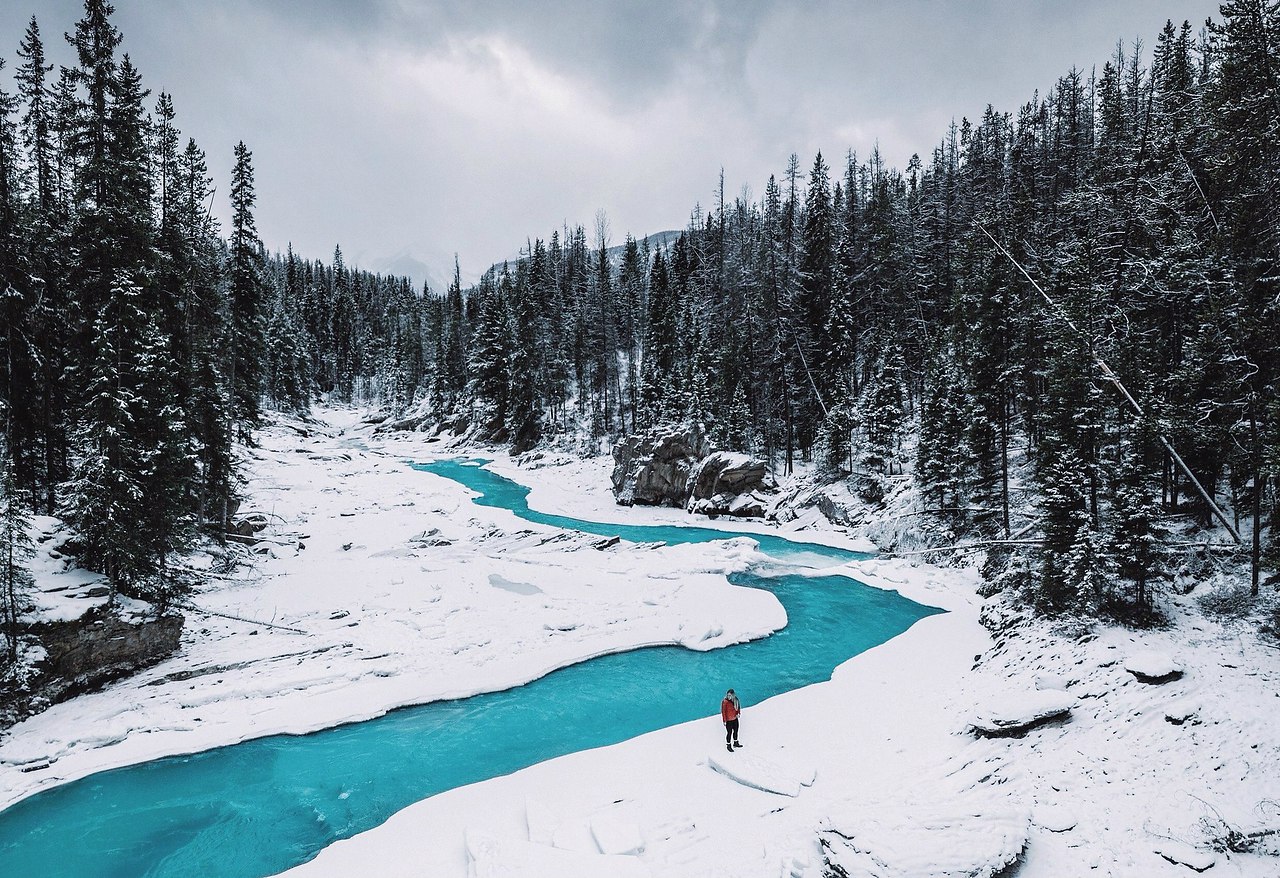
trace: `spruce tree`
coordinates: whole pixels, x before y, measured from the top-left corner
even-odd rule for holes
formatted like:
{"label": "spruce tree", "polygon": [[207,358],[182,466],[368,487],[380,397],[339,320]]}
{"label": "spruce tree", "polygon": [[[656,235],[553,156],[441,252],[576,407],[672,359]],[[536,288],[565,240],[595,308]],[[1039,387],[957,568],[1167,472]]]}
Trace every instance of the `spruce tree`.
{"label": "spruce tree", "polygon": [[232,418],[239,441],[250,445],[254,430],[260,426],[264,344],[263,286],[260,242],[258,238],[253,212],[256,201],[251,153],[242,141],[235,148],[235,161],[231,183],[232,226],[229,250],[229,272],[230,316],[228,361],[229,387],[232,403]]}
{"label": "spruce tree", "polygon": [[7,443],[0,441],[0,620],[3,624],[6,643],[5,657],[10,664],[17,663],[21,619],[29,607],[29,593],[34,581],[27,565],[34,555],[34,547],[29,533],[30,521],[27,509],[28,501],[23,495],[14,478],[13,460]]}

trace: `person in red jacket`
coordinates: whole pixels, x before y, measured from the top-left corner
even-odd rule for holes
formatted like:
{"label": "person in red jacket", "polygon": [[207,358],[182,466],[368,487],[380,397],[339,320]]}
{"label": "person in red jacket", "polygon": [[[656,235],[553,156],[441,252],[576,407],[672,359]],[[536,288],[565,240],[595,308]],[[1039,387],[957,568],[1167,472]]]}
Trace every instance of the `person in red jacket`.
{"label": "person in red jacket", "polygon": [[726,744],[728,752],[733,752],[734,748],[744,746],[738,741],[739,723],[739,718],[741,710],[740,702],[733,689],[729,689],[721,703],[721,716],[726,728]]}

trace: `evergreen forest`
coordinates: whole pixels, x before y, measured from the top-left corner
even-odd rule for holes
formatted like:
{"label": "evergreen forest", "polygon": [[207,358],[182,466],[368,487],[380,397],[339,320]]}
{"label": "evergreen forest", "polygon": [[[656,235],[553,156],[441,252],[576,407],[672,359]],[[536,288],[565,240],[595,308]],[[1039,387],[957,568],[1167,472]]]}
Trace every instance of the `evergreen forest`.
{"label": "evergreen forest", "polygon": [[1149,45],[1123,43],[1095,68],[1070,70],[1017,108],[991,108],[950,125],[931,152],[894,169],[877,153],[793,157],[757,191],[726,192],[723,176],[680,232],[613,243],[606,217],[525,241],[519,259],[489,268],[477,284],[434,290],[346,265],[339,249],[327,260],[267,251],[256,232],[252,152],[237,146],[226,229],[213,219],[214,185],[197,141],[181,135],[173,97],[146,89],[103,0],[86,0],[83,17],[66,36],[76,63],[53,70],[35,17],[2,74],[16,88],[0,92],[0,404],[4,623],[14,627],[23,610],[25,523],[33,515],[60,515],[75,529],[77,558],[123,594],[165,602],[185,588],[171,560],[199,539],[222,539],[239,490],[236,445],[251,445],[268,408],[302,415],[316,402],[375,405],[388,424],[450,431],[522,452],[546,444],[596,452],[625,435],[679,422],[700,422],[718,446],[766,458],[778,473],[849,484],[869,504],[909,481],[940,533],[985,542],[989,588],[1018,588],[1038,610],[1143,618],[1172,548],[1191,534],[1247,558],[1255,595],[1280,561],[1280,65],[1280,1],[1230,0],[1204,28],[1168,22]]}

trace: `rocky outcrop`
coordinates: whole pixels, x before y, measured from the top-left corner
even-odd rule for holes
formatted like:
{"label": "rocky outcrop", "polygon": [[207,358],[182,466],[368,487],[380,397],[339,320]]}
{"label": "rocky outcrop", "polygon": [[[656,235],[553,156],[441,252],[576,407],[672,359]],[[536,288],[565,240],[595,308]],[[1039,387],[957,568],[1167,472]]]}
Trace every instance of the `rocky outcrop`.
{"label": "rocky outcrop", "polygon": [[615,499],[620,505],[663,505],[686,508],[692,512],[709,515],[764,516],[768,505],[764,492],[775,489],[766,464],[745,454],[713,450],[699,427],[680,426],[661,428],[646,434],[629,437],[615,446],[612,482]]}
{"label": "rocky outcrop", "polygon": [[690,511],[711,516],[726,515],[742,517],[763,517],[769,505],[763,493],[773,490],[775,486],[764,462],[745,454],[723,451],[717,451],[704,458],[690,475],[688,507]]}
{"label": "rocky outcrop", "polygon": [[701,428],[680,426],[660,428],[645,434],[629,436],[613,448],[615,464],[612,476],[613,490],[616,502],[621,505],[660,505],[684,507],[689,499],[689,477],[699,462],[710,453],[711,448]]}
{"label": "rocky outcrop", "polygon": [[702,460],[690,478],[691,499],[706,499],[721,494],[744,494],[763,488],[769,475],[765,462],[740,453],[716,451]]}
{"label": "rocky outcrop", "polygon": [[89,691],[153,665],[173,654],[178,649],[185,618],[177,613],[141,613],[125,614],[104,604],[93,608],[77,619],[36,623],[28,626],[23,639],[37,641],[45,656],[35,664],[33,674],[9,691],[3,693],[8,708],[0,713],[0,727],[10,724],[56,703]]}

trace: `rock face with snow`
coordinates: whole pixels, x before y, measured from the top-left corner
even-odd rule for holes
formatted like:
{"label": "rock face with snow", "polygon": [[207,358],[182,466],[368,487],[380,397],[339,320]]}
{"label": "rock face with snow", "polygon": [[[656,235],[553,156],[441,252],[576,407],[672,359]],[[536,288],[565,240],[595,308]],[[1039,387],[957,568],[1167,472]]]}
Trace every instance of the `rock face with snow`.
{"label": "rock face with snow", "polygon": [[615,464],[611,480],[615,499],[620,505],[662,505],[688,508],[691,512],[712,516],[725,515],[756,517],[764,515],[768,505],[763,493],[774,488],[765,463],[748,455],[725,451],[713,451],[699,426],[660,427],[648,433],[628,437],[613,448]]}
{"label": "rock face with snow", "polygon": [[122,614],[103,605],[95,607],[76,619],[41,622],[28,626],[28,633],[37,638],[46,656],[36,666],[37,674],[21,692],[0,692],[11,708],[0,712],[0,728],[42,708],[94,689],[153,665],[174,653],[178,648],[184,622],[180,614]]}
{"label": "rock face with snow", "polygon": [[629,436],[613,448],[615,464],[612,476],[613,491],[616,502],[622,505],[662,505],[682,507],[687,502],[689,477],[700,461],[711,452],[710,444],[701,429],[695,426],[667,426],[639,435]]}

